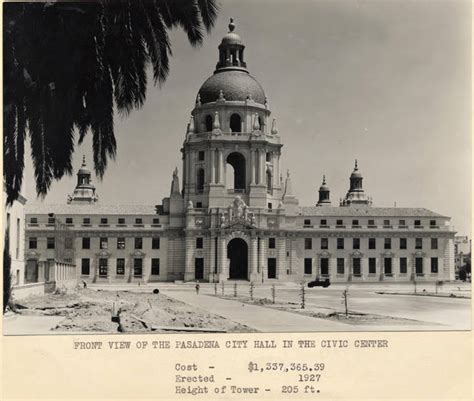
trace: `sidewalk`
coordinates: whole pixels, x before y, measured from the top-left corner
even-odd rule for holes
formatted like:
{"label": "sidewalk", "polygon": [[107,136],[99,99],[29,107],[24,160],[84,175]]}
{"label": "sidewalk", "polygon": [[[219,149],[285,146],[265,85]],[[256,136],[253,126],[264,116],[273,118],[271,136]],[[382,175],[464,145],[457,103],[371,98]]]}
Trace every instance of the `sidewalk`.
{"label": "sidewalk", "polygon": [[240,302],[218,298],[211,296],[201,294],[196,296],[195,292],[185,291],[169,291],[163,290],[162,293],[169,297],[205,310],[262,332],[306,332],[329,331],[345,331],[350,330],[351,326],[343,323],[329,321],[322,319],[314,318],[283,311],[275,310],[259,306],[244,304]]}

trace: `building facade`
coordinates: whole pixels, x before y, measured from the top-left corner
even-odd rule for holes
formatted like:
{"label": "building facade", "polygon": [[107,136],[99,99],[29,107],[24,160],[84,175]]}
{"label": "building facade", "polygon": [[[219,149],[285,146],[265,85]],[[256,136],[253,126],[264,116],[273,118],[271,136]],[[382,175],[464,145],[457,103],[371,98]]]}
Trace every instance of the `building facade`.
{"label": "building facade", "polygon": [[262,87],[247,69],[244,45],[231,20],[228,33],[224,36],[218,50],[218,61],[214,72],[199,89],[187,128],[182,149],[182,189],[177,168],[172,175],[170,195],[156,206],[101,205],[91,180],[91,174],[84,161],[79,171],[76,189],[63,205],[28,205],[26,260],[46,260],[52,257],[58,244],[57,223],[65,224],[69,234],[62,247],[64,260],[76,264],[78,278],[94,282],[210,281],[247,280],[258,282],[311,280],[317,277],[343,282],[435,280],[454,280],[454,231],[450,224],[450,218],[422,208],[391,208],[375,207],[363,187],[363,176],[356,162],[349,180],[349,191],[336,207],[331,204],[329,187],[324,177],[315,207],[302,207],[293,193],[289,171],[282,175],[280,167],[283,143]]}

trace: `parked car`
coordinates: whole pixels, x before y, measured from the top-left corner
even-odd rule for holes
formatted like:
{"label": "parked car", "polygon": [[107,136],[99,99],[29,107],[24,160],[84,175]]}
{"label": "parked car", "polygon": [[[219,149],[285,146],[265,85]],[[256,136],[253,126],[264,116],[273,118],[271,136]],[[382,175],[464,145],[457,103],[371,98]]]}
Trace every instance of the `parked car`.
{"label": "parked car", "polygon": [[326,288],[330,286],[330,282],[329,278],[327,278],[324,280],[323,281],[318,278],[314,281],[312,281],[308,283],[308,286],[309,288],[321,286],[324,288]]}

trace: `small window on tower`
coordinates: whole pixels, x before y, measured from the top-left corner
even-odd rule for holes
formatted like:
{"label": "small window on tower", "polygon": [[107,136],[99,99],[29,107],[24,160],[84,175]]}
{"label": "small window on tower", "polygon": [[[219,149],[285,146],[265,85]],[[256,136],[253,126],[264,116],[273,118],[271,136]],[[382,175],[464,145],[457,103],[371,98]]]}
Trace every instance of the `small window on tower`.
{"label": "small window on tower", "polygon": [[213,120],[211,115],[207,115],[205,118],[205,122],[206,132],[208,132],[212,131],[213,127]]}
{"label": "small window on tower", "polygon": [[199,151],[198,154],[198,160],[200,161],[204,161],[205,159],[205,152],[203,151]]}
{"label": "small window on tower", "polygon": [[230,128],[231,132],[240,132],[242,131],[241,122],[241,118],[239,114],[233,114],[230,118]]}

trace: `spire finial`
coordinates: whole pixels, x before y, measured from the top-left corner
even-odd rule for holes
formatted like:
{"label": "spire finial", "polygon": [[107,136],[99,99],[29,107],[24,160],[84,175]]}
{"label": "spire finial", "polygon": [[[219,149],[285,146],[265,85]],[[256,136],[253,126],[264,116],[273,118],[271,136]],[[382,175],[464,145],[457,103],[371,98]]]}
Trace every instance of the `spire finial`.
{"label": "spire finial", "polygon": [[85,155],[83,155],[83,162],[82,163],[84,167],[86,164],[86,160],[85,162],[86,158],[85,160]]}
{"label": "spire finial", "polygon": [[230,22],[228,26],[229,28],[229,33],[234,31],[235,27],[234,20],[231,16],[230,21]]}
{"label": "spire finial", "polygon": [[323,183],[321,184],[326,185],[326,182],[325,175],[323,175]]}
{"label": "spire finial", "polygon": [[355,166],[354,170],[358,170],[358,162],[356,158],[355,160]]}

